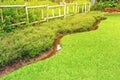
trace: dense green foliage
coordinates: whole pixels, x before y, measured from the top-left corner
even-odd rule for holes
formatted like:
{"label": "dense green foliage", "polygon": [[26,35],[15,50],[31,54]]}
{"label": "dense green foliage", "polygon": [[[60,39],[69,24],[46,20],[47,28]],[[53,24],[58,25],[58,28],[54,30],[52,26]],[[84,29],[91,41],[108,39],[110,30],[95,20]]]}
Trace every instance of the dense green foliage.
{"label": "dense green foliage", "polygon": [[105,8],[115,8],[115,7],[120,9],[120,4],[116,2],[110,1],[106,1],[102,2],[103,1],[99,2],[98,2],[93,5],[93,9],[95,10],[99,10],[104,11]]}
{"label": "dense green foliage", "polygon": [[13,32],[9,33],[8,33],[5,35],[0,37],[0,66],[4,66],[4,64],[9,63],[16,59],[20,59],[24,57],[33,57],[39,54],[40,52],[45,50],[51,47],[54,40],[57,35],[61,33],[62,34],[71,33],[76,32],[85,31],[89,28],[94,24],[96,20],[99,20],[104,17],[103,16],[101,13],[97,12],[90,12],[92,13],[85,14],[81,14],[69,17],[65,19],[59,19],[50,21],[47,23],[40,24],[40,26],[28,27],[21,30],[17,30]]}
{"label": "dense green foliage", "polygon": [[120,30],[119,32],[120,26],[119,28],[120,22],[119,24],[120,19],[120,15],[107,15],[108,18],[99,25],[101,27],[97,30],[89,32],[81,33],[65,36],[61,41],[62,46],[62,50],[57,54],[49,59],[42,61],[37,62],[30,65],[28,65],[17,70],[8,75],[7,75],[3,78],[0,79],[3,80],[41,80],[39,79],[44,80],[119,80],[120,78],[119,74],[120,74],[120,50]]}

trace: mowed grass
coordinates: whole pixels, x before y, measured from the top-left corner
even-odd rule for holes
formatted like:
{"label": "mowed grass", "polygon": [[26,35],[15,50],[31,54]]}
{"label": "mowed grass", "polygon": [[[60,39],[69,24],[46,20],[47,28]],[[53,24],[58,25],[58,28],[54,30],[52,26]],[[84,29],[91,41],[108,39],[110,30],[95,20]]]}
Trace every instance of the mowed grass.
{"label": "mowed grass", "polygon": [[7,75],[0,79],[1,80],[120,80],[120,15],[107,15],[108,19],[99,24],[99,29],[94,31],[87,32],[74,34],[66,36],[61,40],[62,48],[62,50],[56,55],[46,60],[37,62],[21,68]]}

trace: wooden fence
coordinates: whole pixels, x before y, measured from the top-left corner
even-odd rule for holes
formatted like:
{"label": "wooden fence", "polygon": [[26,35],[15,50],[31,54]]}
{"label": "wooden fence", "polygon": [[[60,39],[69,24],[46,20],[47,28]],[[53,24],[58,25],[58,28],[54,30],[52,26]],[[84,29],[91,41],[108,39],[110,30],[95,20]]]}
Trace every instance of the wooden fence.
{"label": "wooden fence", "polygon": [[[89,3],[80,3],[82,4],[74,3],[62,3],[59,5],[51,6],[47,5],[35,6],[27,6],[26,2],[24,5],[6,5],[0,6],[1,14],[1,20],[2,22],[6,21],[4,19],[5,16],[3,15],[4,13],[2,10],[5,8],[24,8],[25,12],[26,17],[25,15],[26,20],[18,23],[10,24],[14,26],[17,25],[29,23],[34,24],[39,22],[48,21],[51,19],[62,17],[67,18],[65,17],[80,13],[85,13],[90,11],[90,8],[91,4]],[[32,9],[39,9],[42,11],[39,13],[41,17],[41,20],[38,20],[30,22],[29,15],[29,10]],[[52,15],[50,14],[49,13],[50,10],[52,13]],[[55,11],[56,7],[58,10],[59,11]],[[56,16],[55,13],[58,13]],[[45,12],[46,9],[46,14]]]}

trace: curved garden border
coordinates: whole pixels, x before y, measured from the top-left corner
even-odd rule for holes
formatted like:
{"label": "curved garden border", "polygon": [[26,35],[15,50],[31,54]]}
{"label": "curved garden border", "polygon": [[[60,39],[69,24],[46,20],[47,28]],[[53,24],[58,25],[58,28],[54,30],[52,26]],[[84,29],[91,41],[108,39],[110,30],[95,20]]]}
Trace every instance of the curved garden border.
{"label": "curved garden border", "polygon": [[[63,36],[66,36],[62,34],[59,34],[54,41],[52,48],[51,48],[48,50],[44,52],[40,52],[42,53],[40,55],[33,58],[31,58],[27,60],[13,61],[15,62],[11,64],[13,65],[8,65],[2,68],[0,68],[0,77],[1,77],[11,72],[12,72],[17,69],[23,66],[28,65],[32,63],[37,61],[44,60],[51,57],[56,54],[59,50],[57,48],[59,44],[60,46],[60,41]],[[100,20],[99,20],[95,22],[91,28],[88,28],[87,32],[88,31],[90,31],[98,29],[98,24],[102,21]],[[86,32],[86,31],[82,31],[82,32]],[[67,33],[66,35],[68,35]]]}

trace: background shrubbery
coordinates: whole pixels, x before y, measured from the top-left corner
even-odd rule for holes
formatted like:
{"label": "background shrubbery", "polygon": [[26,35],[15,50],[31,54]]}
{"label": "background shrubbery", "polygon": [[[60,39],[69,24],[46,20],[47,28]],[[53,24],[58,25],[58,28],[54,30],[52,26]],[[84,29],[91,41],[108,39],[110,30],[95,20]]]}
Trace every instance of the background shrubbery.
{"label": "background shrubbery", "polygon": [[104,11],[105,8],[115,8],[115,7],[119,9],[120,9],[120,3],[119,3],[112,1],[104,1],[102,2],[101,0],[100,2],[96,2],[92,7],[93,10],[99,10]]}
{"label": "background shrubbery", "polygon": [[24,58],[28,58],[33,57],[40,54],[40,52],[45,51],[45,50],[50,48],[52,45],[55,38],[58,34],[66,34],[76,32],[85,31],[92,26],[98,20],[100,20],[104,18],[102,14],[99,12],[90,12],[92,13],[83,14],[79,14],[74,16],[68,17],[65,19],[57,19],[49,21],[50,22],[40,24],[40,26],[28,27],[21,30],[17,30],[13,32],[7,33],[6,35],[2,36],[0,36],[0,66],[4,66],[5,64],[9,64],[14,60],[18,60]]}

